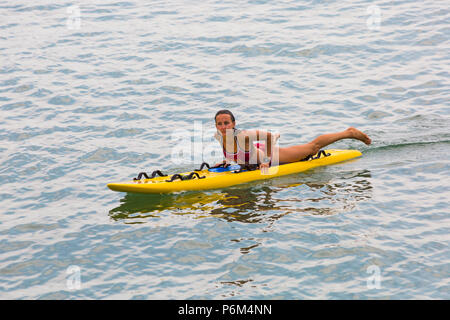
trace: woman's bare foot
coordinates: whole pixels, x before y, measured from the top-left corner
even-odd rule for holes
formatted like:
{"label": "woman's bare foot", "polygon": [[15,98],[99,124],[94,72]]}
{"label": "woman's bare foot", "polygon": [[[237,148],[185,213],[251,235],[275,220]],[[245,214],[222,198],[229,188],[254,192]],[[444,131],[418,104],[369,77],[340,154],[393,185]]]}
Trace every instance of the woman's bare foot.
{"label": "woman's bare foot", "polygon": [[370,145],[372,141],[371,140],[366,134],[357,129],[353,127],[349,127],[347,130],[350,134],[352,138],[359,140],[365,143],[366,145]]}

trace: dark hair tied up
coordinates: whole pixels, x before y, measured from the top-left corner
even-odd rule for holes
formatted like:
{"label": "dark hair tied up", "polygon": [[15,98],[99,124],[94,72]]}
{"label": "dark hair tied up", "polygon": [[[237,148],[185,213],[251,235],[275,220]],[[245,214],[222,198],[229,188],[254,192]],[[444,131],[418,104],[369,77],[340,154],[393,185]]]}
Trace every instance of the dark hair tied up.
{"label": "dark hair tied up", "polygon": [[220,110],[216,113],[215,118],[215,122],[217,117],[217,116],[221,114],[226,114],[230,115],[232,122],[235,122],[235,120],[234,116],[231,111],[224,109],[222,110]]}

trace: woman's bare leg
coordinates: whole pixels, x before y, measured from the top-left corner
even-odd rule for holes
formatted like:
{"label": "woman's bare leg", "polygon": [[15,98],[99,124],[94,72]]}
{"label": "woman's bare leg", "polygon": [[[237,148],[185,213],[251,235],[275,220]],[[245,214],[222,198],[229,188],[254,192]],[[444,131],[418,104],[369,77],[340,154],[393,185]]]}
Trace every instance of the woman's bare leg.
{"label": "woman's bare leg", "polygon": [[341,132],[326,134],[320,136],[315,139],[307,144],[294,146],[283,148],[278,148],[279,163],[286,163],[299,161],[307,157],[307,156],[316,154],[320,149],[330,144],[343,139],[354,139],[359,140],[363,142],[368,145],[372,144],[371,143],[371,139],[365,134],[359,130],[351,127]]}

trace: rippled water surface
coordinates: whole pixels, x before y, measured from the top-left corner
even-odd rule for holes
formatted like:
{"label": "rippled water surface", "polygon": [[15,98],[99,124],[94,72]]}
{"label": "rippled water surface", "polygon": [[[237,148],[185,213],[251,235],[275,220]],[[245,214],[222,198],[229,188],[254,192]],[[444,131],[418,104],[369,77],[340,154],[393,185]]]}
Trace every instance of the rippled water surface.
{"label": "rippled water surface", "polygon": [[[450,299],[449,130],[450,11],[446,1],[75,1],[0,1],[0,205],[0,299]],[[205,192],[189,192],[170,195],[142,195],[111,192],[105,183],[132,179],[138,172],[159,169],[172,173],[191,170],[203,160],[212,163],[221,160],[220,147],[213,140],[215,111],[226,107],[234,112],[239,127],[278,130],[281,146],[306,143],[320,134],[355,126],[369,134],[374,142],[370,147],[350,139],[333,144],[334,148],[362,150],[363,158],[297,174]],[[173,160],[174,146],[184,143],[197,151],[181,163]],[[177,130],[188,132],[200,145],[175,140]]]}

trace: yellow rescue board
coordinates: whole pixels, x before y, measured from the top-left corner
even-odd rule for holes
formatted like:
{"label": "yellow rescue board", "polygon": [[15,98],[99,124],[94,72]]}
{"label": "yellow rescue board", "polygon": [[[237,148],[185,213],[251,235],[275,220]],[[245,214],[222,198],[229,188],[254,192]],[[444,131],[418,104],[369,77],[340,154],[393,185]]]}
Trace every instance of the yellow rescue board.
{"label": "yellow rescue board", "polygon": [[[200,179],[196,178],[189,180],[176,180],[172,182],[167,182],[172,175],[164,177],[156,177],[152,179],[144,179],[136,181],[131,181],[107,184],[108,188],[114,191],[134,193],[168,193],[184,191],[204,190],[211,189],[222,188],[258,180],[269,179],[275,177],[301,172],[313,168],[332,164],[356,158],[363,154],[357,150],[344,150],[330,149],[325,151],[329,156],[316,159],[291,163],[270,167],[267,174],[263,174],[261,170],[247,171],[236,173],[232,171],[220,172],[211,172],[207,170],[197,171],[200,176],[206,178]],[[192,172],[180,173],[184,176]]]}

